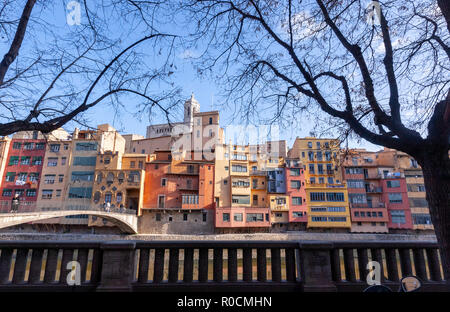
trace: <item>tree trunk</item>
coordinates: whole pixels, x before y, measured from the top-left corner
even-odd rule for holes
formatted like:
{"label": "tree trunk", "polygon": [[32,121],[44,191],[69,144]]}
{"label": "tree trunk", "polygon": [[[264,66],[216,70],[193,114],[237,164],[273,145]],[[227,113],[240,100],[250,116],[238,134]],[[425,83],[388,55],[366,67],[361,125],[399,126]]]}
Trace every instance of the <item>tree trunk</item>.
{"label": "tree trunk", "polygon": [[436,235],[441,251],[441,257],[445,278],[450,286],[450,162],[448,150],[442,149],[437,151],[433,150],[428,150],[426,155],[419,162],[422,167],[426,191],[426,198],[428,202],[431,217],[435,230]]}

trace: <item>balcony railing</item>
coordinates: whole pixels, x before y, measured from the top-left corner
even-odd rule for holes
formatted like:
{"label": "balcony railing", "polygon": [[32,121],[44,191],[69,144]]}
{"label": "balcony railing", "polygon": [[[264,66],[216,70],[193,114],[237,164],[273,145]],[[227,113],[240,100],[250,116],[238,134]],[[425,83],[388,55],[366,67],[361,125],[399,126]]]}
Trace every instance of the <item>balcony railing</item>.
{"label": "balcony railing", "polygon": [[[421,292],[434,291],[449,291],[441,272],[442,264],[439,258],[439,250],[434,242],[375,242],[371,241],[349,242],[306,242],[260,241],[124,241],[103,242],[85,241],[0,241],[0,291],[102,291],[207,291],[271,291],[351,291],[360,292],[367,287],[366,277],[368,272],[366,268],[369,261],[377,261],[381,266],[381,283],[394,290],[398,288],[400,278],[414,273],[422,282]],[[79,263],[80,285],[68,285],[67,277],[71,270],[67,268],[68,262],[75,260]],[[272,277],[268,279],[268,266]],[[163,260],[168,252],[168,261]],[[183,273],[180,280],[179,272]]]}
{"label": "balcony railing", "polygon": [[372,188],[367,188],[366,191],[368,193],[382,193],[383,191],[382,187],[370,187]]}

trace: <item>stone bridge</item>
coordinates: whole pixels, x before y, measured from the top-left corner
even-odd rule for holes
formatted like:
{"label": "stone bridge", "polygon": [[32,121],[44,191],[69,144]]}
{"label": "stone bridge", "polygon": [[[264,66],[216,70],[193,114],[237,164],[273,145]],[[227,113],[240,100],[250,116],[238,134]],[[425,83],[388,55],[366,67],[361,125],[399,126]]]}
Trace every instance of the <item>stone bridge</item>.
{"label": "stone bridge", "polygon": [[79,215],[89,215],[104,218],[118,226],[123,232],[131,234],[137,234],[137,216],[132,214],[114,212],[110,212],[94,210],[58,210],[54,211],[47,211],[8,213],[0,213],[0,229],[35,221],[39,221],[44,220],[61,217]]}

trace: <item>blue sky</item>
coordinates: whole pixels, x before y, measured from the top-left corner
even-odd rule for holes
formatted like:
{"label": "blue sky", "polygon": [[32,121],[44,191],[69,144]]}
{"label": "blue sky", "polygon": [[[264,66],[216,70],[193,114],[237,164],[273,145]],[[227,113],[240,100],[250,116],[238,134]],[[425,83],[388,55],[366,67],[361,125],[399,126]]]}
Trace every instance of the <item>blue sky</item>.
{"label": "blue sky", "polygon": [[[187,100],[192,92],[201,105],[201,111],[219,110],[220,114],[220,126],[225,128],[229,125],[235,125],[237,120],[230,109],[221,109],[222,100],[219,95],[222,88],[212,80],[199,78],[189,58],[183,57],[191,51],[189,50],[180,50],[175,53],[175,62],[177,69],[172,78],[174,83],[182,88]],[[134,103],[132,98],[126,106],[128,111],[122,111],[118,114],[106,104],[101,104],[88,111],[85,115],[91,126],[106,123],[110,124],[125,134],[133,133],[143,135],[145,135],[146,129],[149,123],[148,116],[141,116],[141,121],[133,115],[133,109],[136,103]],[[299,121],[301,127],[297,126],[287,129],[280,129],[280,138],[284,139],[288,142],[288,146],[292,146],[293,142],[297,136],[302,137],[308,136],[310,131],[313,126],[312,121],[299,115]],[[66,25],[66,14],[64,6],[62,5],[55,5],[52,9],[45,12],[47,18],[60,27],[64,31],[70,31],[70,27],[78,27]],[[366,148],[370,150],[377,150],[381,148],[364,141],[358,143],[350,141],[350,147],[359,147]],[[157,115],[152,117],[153,123],[161,123],[165,121],[163,116]],[[169,33],[181,31],[169,25],[164,31]],[[124,40],[134,40],[133,36],[138,37],[143,34],[135,33],[125,37]],[[173,121],[178,121],[182,119],[182,115],[180,111],[177,115],[173,116]],[[73,131],[74,123],[69,123],[65,128],[69,131]],[[3,41],[0,45],[0,52],[3,52],[7,47]],[[120,26],[112,25],[117,28],[117,33],[121,33]],[[32,40],[34,39],[26,37],[25,40]],[[82,22],[85,17],[81,14]]]}

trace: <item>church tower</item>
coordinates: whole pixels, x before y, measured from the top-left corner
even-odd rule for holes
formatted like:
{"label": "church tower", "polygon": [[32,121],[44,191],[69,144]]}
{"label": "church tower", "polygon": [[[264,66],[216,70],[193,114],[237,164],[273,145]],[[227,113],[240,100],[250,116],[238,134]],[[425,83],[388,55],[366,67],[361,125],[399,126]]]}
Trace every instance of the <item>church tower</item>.
{"label": "church tower", "polygon": [[189,126],[190,131],[192,131],[193,126],[194,122],[194,113],[198,113],[200,110],[200,105],[198,101],[194,98],[194,94],[192,92],[191,98],[185,102],[184,107],[184,123]]}

